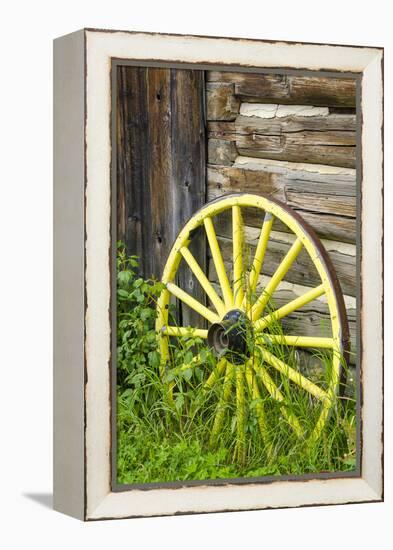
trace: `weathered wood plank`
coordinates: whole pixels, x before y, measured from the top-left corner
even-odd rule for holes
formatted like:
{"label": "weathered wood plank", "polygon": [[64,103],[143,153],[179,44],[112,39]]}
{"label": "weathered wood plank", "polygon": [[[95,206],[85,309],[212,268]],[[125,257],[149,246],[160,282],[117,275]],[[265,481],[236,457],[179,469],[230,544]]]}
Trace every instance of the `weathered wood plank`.
{"label": "weathered wood plank", "polygon": [[143,233],[148,239],[143,254],[148,276],[160,277],[173,239],[172,227],[168,227],[167,221],[172,214],[172,185],[171,140],[167,138],[171,135],[171,122],[172,116],[170,71],[166,69],[147,69],[147,91],[149,143],[145,158],[140,161],[146,164],[148,190],[142,181],[134,182],[137,192],[142,194],[142,199],[149,210],[149,218],[143,217]]}
{"label": "weathered wood plank", "polygon": [[134,254],[139,257],[141,274],[150,272],[150,266],[146,265],[143,251],[149,236],[144,234],[142,229],[144,216],[151,216],[147,210],[150,204],[143,202],[143,197],[134,183],[138,181],[148,183],[146,158],[148,150],[147,82],[146,69],[136,68],[130,71],[127,67],[118,67],[117,123],[117,219],[118,231],[117,238],[125,242],[128,254]]}
{"label": "weathered wood plank", "polygon": [[[278,199],[297,210],[312,226],[320,237],[346,242],[355,242],[356,236],[356,172],[352,169],[340,168],[334,169],[330,167],[254,159],[238,157],[233,167],[208,165],[208,196],[209,200],[224,194],[238,192],[262,194]],[[250,209],[245,212],[247,225],[260,226],[260,212]],[[281,230],[285,230],[285,226],[281,226]]]}
{"label": "weathered wood plank", "polygon": [[[206,202],[206,156],[205,152],[204,75],[202,71],[184,70],[171,70],[171,130],[170,134],[171,152],[171,185],[173,189],[172,206],[167,222],[172,225],[172,240],[171,247],[179,231],[193,214],[197,210]],[[186,264],[182,261],[177,276],[177,284],[204,304],[205,294],[198,284],[196,278]],[[205,238],[202,234],[194,235],[193,250],[194,257],[202,268],[206,268],[206,245]],[[202,326],[200,315],[179,303],[178,305],[181,312],[181,323],[186,326]],[[156,206],[159,210],[162,199],[162,189],[157,195]]]}
{"label": "weathered wood plank", "polygon": [[[125,240],[128,253],[138,255],[140,259],[140,272],[143,276],[160,278],[172,244],[179,231],[192,213],[203,205],[206,199],[205,166],[204,73],[200,71],[153,68],[119,67],[118,72],[117,124],[118,238]],[[196,297],[202,298],[203,294],[187,269],[181,269],[179,274],[184,290],[191,290]],[[195,252],[200,265],[205,266],[204,238]],[[185,310],[182,321],[190,323],[194,315]]]}
{"label": "weathered wood plank", "polygon": [[250,102],[280,103],[317,105],[337,107],[356,107],[356,80],[351,78],[343,78],[319,77],[272,74],[218,71],[207,71],[207,78],[208,82],[223,82],[235,84],[235,93],[242,100]]}
{"label": "weathered wood plank", "polygon": [[218,121],[234,121],[239,112],[240,100],[234,95],[234,85],[229,83],[207,83],[206,88],[207,120]]}
{"label": "weathered wood plank", "polygon": [[324,116],[292,116],[279,118],[277,117],[268,119],[260,117],[239,115],[236,119],[235,124],[237,149],[241,155],[262,158],[299,162],[316,163],[334,166],[355,167],[356,161],[356,134],[355,129],[356,117],[349,115],[334,115]]}
{"label": "weathered wood plank", "polygon": [[237,137],[236,132],[236,128],[234,122],[216,121],[207,121],[208,139],[222,139],[232,141],[236,141]]}
{"label": "weathered wood plank", "polygon": [[[356,257],[336,251],[329,251],[329,255],[337,274],[343,293],[350,296],[356,297]],[[308,253],[303,249],[285,276],[285,281],[306,286],[316,286],[320,284],[320,278],[314,265]],[[278,237],[279,233],[275,232],[274,237],[269,240],[263,264],[263,274],[271,276],[276,270],[278,266],[289,249],[291,245],[291,241]],[[231,227],[231,223],[221,223],[217,220],[216,227],[224,261],[231,262],[232,254]],[[251,263],[255,253],[256,245],[258,241],[259,231],[246,231],[246,246],[245,255]]]}
{"label": "weathered wood plank", "polygon": [[235,160],[238,155],[235,143],[233,141],[217,139],[208,139],[208,161],[210,164],[231,166]]}

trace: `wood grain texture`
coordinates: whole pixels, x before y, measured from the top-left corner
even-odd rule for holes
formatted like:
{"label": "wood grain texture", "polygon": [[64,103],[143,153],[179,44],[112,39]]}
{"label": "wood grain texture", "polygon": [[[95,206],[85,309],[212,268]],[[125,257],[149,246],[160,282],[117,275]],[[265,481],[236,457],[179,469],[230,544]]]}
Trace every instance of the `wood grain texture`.
{"label": "wood grain texture", "polygon": [[[181,70],[171,70],[171,126],[168,139],[171,145],[170,159],[172,163],[171,182],[173,197],[170,211],[165,223],[170,226],[172,240],[170,247],[187,220],[206,202],[206,154],[204,100],[204,75],[203,71]],[[177,273],[177,285],[203,303],[206,299],[205,293],[188,267],[183,261]],[[198,235],[194,235],[190,249],[201,267],[206,269],[206,247],[204,235],[201,231]],[[179,320],[183,326],[202,326],[200,316],[182,304],[178,302],[178,310],[181,316]],[[166,189],[163,185],[156,196],[156,208],[159,209]],[[164,263],[167,257],[169,250],[165,254]]]}
{"label": "wood grain texture", "polygon": [[208,121],[207,123],[208,139],[222,139],[231,141],[236,142],[237,137],[236,132],[236,128],[234,122],[216,121]]}
{"label": "wood grain texture", "polygon": [[210,82],[223,82],[233,84],[235,88],[235,93],[241,100],[251,102],[302,104],[354,108],[356,104],[356,81],[351,78],[331,78],[289,75],[278,75],[242,72],[208,71],[206,79]]}
{"label": "wood grain texture", "polygon": [[223,83],[206,83],[207,120],[228,121],[234,120],[239,113],[240,101],[235,95],[235,88],[233,84],[229,83]]}
{"label": "wood grain texture", "polygon": [[[349,296],[356,297],[356,259],[354,255],[350,255],[337,251],[330,251],[329,255],[337,274],[343,293]],[[307,252],[303,249],[285,276],[285,280],[289,282],[311,287],[316,286],[320,284],[320,278],[314,265]],[[264,259],[263,270],[263,274],[271,276],[276,270],[281,261],[290,248],[290,243],[278,238],[270,238]],[[224,261],[231,262],[232,254],[232,246],[230,237],[231,225],[225,223],[216,223],[217,232],[219,236],[219,241],[222,251]],[[256,248],[257,236],[252,242],[247,241],[247,251],[251,260],[254,256]]]}
{"label": "wood grain texture", "polygon": [[356,159],[356,117],[352,115],[302,116],[291,116],[280,118],[267,119],[255,116],[240,116],[235,120],[236,145],[240,154],[247,156],[288,161],[314,163],[355,168]]}
{"label": "wood grain texture", "polygon": [[238,155],[235,143],[229,140],[213,139],[208,139],[208,163],[218,165],[222,165],[231,166],[235,160]]}
{"label": "wood grain texture", "polygon": [[[204,75],[203,71],[129,67],[118,67],[117,130],[117,194],[118,238],[125,241],[128,253],[137,255],[140,259],[140,272],[142,276],[160,278],[171,247],[179,231],[191,214],[205,203],[205,170]],[[185,290],[192,291],[196,298],[201,293],[188,270],[181,268],[178,276]],[[202,239],[197,251],[197,258],[201,265],[205,265],[205,245]],[[190,314],[185,312],[184,316],[191,322]]]}
{"label": "wood grain texture", "polygon": [[[281,162],[270,162],[254,161],[250,158],[244,160],[239,156],[234,166],[209,165],[207,177],[208,187],[208,198],[212,199],[224,194],[238,192],[262,194],[278,199],[295,209],[307,220],[320,237],[345,242],[354,243],[356,238],[356,175],[353,169],[339,169],[335,170],[321,166],[303,165]],[[260,213],[249,208],[245,213],[247,225],[260,227]],[[288,231],[282,224],[279,229]]]}

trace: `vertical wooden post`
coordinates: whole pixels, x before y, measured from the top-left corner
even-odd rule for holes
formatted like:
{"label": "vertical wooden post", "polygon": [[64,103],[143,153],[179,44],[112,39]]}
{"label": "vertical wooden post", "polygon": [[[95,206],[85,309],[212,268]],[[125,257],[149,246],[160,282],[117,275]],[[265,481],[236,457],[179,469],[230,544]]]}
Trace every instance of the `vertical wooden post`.
{"label": "vertical wooden post", "polygon": [[[206,152],[204,93],[204,72],[197,70],[119,66],[117,79],[117,194],[118,238],[125,241],[128,253],[138,255],[140,260],[140,273],[146,277],[160,277],[173,242],[179,231],[192,214],[205,203],[206,191]],[[204,293],[187,267],[182,267],[178,274],[178,284],[198,299],[204,301]],[[206,267],[205,239],[202,235],[193,239],[192,250],[202,268]],[[200,317],[179,304],[179,321],[186,325],[196,323],[201,324]]]}

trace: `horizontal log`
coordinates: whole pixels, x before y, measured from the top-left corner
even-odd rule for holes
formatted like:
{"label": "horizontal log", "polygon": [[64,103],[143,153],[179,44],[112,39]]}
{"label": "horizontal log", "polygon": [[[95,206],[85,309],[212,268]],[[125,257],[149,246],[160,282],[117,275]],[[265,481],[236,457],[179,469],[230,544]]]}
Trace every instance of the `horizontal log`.
{"label": "horizontal log", "polygon": [[320,77],[272,74],[266,74],[242,72],[207,71],[206,75],[208,82],[224,82],[234,84],[236,94],[241,100],[250,102],[302,104],[350,108],[356,107],[356,80],[352,78]]}
{"label": "horizontal log", "polygon": [[[252,193],[261,193],[274,196],[284,202],[290,197],[294,207],[312,211],[349,216],[356,217],[356,172],[351,169],[333,169],[328,167],[275,161],[268,161],[239,156],[235,159],[235,163],[231,167],[217,165],[208,167],[208,180],[212,187],[214,186],[223,193],[237,192]],[[308,200],[308,195],[313,195],[314,204]],[[339,210],[342,205],[343,211]]]}
{"label": "horizontal log", "polygon": [[[330,167],[262,160],[238,157],[233,166],[208,165],[208,196],[209,200],[228,193],[240,192],[262,194],[278,199],[299,211],[303,218],[308,221],[320,237],[340,241],[354,243],[356,239],[356,174],[354,169],[334,169]],[[252,209],[245,211],[247,225],[260,227],[261,219],[261,213]],[[288,231],[283,225],[276,227]]]}
{"label": "horizontal log", "polygon": [[268,119],[260,117],[239,115],[235,120],[236,144],[239,154],[252,157],[301,162],[324,164],[334,166],[355,167],[356,161],[356,146],[355,117],[351,115],[305,116],[292,116]]}
{"label": "horizontal log", "polygon": [[236,146],[233,141],[217,139],[208,139],[208,163],[216,165],[222,165],[231,166],[237,157],[238,156]]}
{"label": "horizontal log", "polygon": [[[356,219],[326,214],[318,214],[297,208],[297,211],[302,217],[316,232],[319,237],[346,243],[356,243]],[[263,220],[263,215],[259,209],[251,208],[246,208],[243,214],[246,225],[253,227],[260,227]],[[208,200],[212,200],[219,197],[223,196],[222,192],[216,188],[212,190],[209,185],[208,192]],[[275,220],[273,227],[276,231],[291,232],[280,220]],[[225,218],[224,213],[221,217]]]}
{"label": "horizontal log", "polygon": [[214,121],[208,121],[207,125],[208,135],[208,139],[223,139],[232,141],[236,141],[237,137],[235,124],[234,122]]}
{"label": "horizontal log", "polygon": [[207,112],[207,120],[218,121],[233,121],[239,112],[240,100],[234,95],[234,85],[229,83],[208,83],[206,86]]}
{"label": "horizontal log", "polygon": [[[329,255],[337,274],[343,293],[349,296],[356,297],[356,256],[346,254],[336,251],[329,251]],[[314,287],[319,285],[321,281],[318,273],[308,253],[303,249],[283,279],[288,282],[310,287]],[[271,276],[276,270],[278,266],[291,246],[291,241],[280,237],[280,232],[275,232],[273,237],[269,239],[268,245],[265,256],[262,271],[264,275]],[[231,262],[233,255],[231,235],[232,227],[231,223],[216,223],[216,230],[219,237],[219,241],[224,261]],[[256,245],[258,241],[259,231],[251,230],[248,227],[245,235],[246,247],[244,256],[251,266],[255,253]]]}

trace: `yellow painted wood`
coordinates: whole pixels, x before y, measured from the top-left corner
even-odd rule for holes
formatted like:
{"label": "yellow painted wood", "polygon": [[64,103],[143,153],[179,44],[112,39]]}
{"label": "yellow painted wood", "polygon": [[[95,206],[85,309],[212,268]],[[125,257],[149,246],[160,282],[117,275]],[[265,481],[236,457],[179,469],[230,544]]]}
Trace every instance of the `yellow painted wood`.
{"label": "yellow painted wood", "polygon": [[234,280],[233,285],[234,303],[235,307],[240,307],[243,301],[244,293],[244,283],[243,260],[244,232],[244,227],[242,219],[241,209],[237,204],[232,207],[232,225],[233,247],[233,266]]}
{"label": "yellow painted wood", "polygon": [[294,369],[267,350],[262,347],[259,349],[264,360],[293,382],[306,391],[320,400],[325,401],[329,400],[329,395],[322,389],[308,379],[299,372]]}
{"label": "yellow painted wood", "polygon": [[298,437],[303,437],[304,432],[297,417],[290,411],[285,407],[285,399],[283,395],[274,382],[263,365],[253,362],[252,367],[258,376],[272,398],[279,402],[282,406],[281,409],[282,415],[283,415]]}
{"label": "yellow painted wood", "polygon": [[274,220],[274,218],[271,213],[267,212],[265,215],[264,222],[262,226],[256,250],[254,258],[249,277],[248,289],[251,295],[255,291],[263,263],[268,243],[269,238]]}
{"label": "yellow painted wood", "polygon": [[218,403],[215,417],[211,434],[210,439],[210,445],[215,447],[224,420],[228,402],[229,401],[232,389],[232,383],[234,371],[234,367],[231,363],[227,363],[226,368],[226,373],[223,385],[222,392],[221,396]]}
{"label": "yellow painted wood", "polygon": [[296,259],[303,246],[302,242],[298,237],[295,241],[276,270],[262,294],[254,305],[251,312],[252,320],[256,321],[259,317],[277,287]]}
{"label": "yellow painted wood", "polygon": [[181,254],[193,273],[208,296],[216,309],[218,313],[221,317],[225,315],[225,306],[223,302],[220,298],[196,260],[190,251],[187,247],[183,247],[179,250]]}
{"label": "yellow painted wood", "polygon": [[223,295],[225,305],[229,308],[233,306],[233,296],[229,281],[225,269],[224,263],[217,239],[212,219],[208,216],[203,220],[213,260],[219,281]]}
{"label": "yellow painted wood", "polygon": [[291,346],[301,347],[316,348],[333,349],[336,344],[334,338],[324,337],[312,337],[304,336],[282,335],[276,335],[264,333],[260,335],[259,343],[266,341],[270,343]]}
{"label": "yellow painted wood", "polygon": [[236,368],[236,429],[237,433],[236,454],[237,458],[240,463],[243,463],[245,459],[245,405],[244,382],[244,365],[237,365]]}
{"label": "yellow painted wood", "polygon": [[263,329],[267,327],[270,323],[280,319],[300,308],[321,296],[325,291],[325,287],[323,283],[295,299],[286,304],[277,310],[266,316],[256,321],[254,325],[254,330],[258,331]]}
{"label": "yellow painted wood", "polygon": [[220,320],[218,316],[187,293],[173,283],[167,283],[167,289],[176,297],[182,301],[191,308],[197,312],[203,317],[212,323],[216,322]]}
{"label": "yellow painted wood", "polygon": [[217,364],[215,369],[213,370],[204,384],[204,389],[209,389],[213,387],[214,385],[219,379],[223,374],[225,370],[227,365],[227,362],[223,357]]}
{"label": "yellow painted wood", "polygon": [[205,339],[207,338],[207,330],[203,329],[195,329],[191,327],[184,327],[168,326],[162,328],[163,333],[169,336],[186,337],[197,337]]}
{"label": "yellow painted wood", "polygon": [[245,375],[250,394],[252,399],[255,400],[255,408],[258,424],[259,429],[262,437],[265,443],[267,444],[269,440],[268,431],[265,412],[260,392],[255,375],[249,363],[247,363],[245,373]]}

